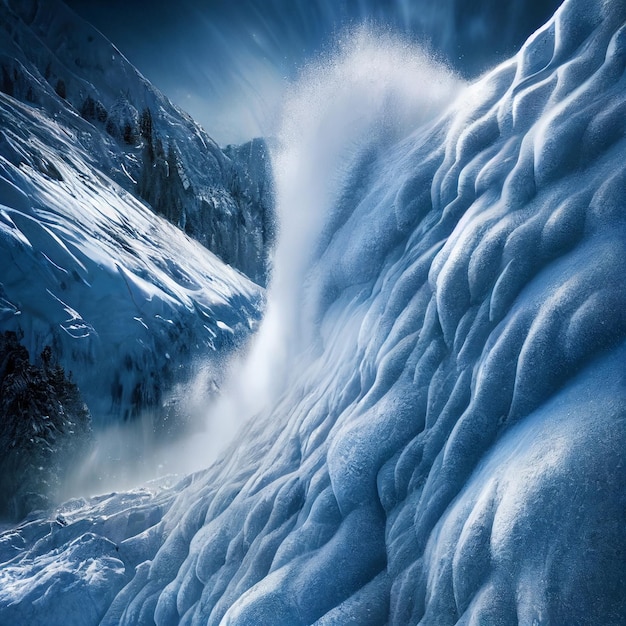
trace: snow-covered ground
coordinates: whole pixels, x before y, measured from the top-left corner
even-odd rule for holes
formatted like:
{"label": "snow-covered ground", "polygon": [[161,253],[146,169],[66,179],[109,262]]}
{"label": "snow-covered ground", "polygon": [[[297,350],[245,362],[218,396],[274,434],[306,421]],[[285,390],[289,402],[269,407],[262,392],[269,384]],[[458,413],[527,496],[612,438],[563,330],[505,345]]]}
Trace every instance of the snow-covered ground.
{"label": "snow-covered ground", "polygon": [[34,356],[48,344],[66,370],[71,371],[97,424],[134,417],[144,409],[158,407],[175,383],[193,377],[195,361],[216,351],[221,357],[247,337],[259,318],[262,290],[145,206],[93,166],[73,131],[39,111],[0,94],[0,219],[1,313],[2,328],[23,332],[23,342]]}
{"label": "snow-covered ground", "polygon": [[[625,466],[626,258],[625,200],[626,3],[567,0],[552,20],[530,38],[518,55],[472,85],[464,87],[416,51],[366,32],[303,77],[286,106],[287,118],[275,158],[281,228],[267,313],[241,384],[258,385],[259,411],[218,463],[176,484],[151,484],[140,490],[73,502],[0,535],[0,621],[18,624],[236,624],[241,625],[430,624],[622,624],[626,608]],[[328,96],[327,81],[341,94],[335,105]],[[255,375],[269,369],[278,373],[261,381]],[[383,85],[373,70],[388,69]]]}

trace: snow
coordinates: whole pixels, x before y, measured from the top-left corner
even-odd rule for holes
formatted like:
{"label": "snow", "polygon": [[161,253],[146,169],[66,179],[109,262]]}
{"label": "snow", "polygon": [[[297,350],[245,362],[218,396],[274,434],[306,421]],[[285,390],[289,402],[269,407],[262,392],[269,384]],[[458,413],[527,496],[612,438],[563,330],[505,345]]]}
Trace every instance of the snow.
{"label": "snow", "polygon": [[[152,388],[143,390],[146,407],[180,380],[193,376],[191,368],[172,373],[164,354],[174,355],[177,367],[212,350],[225,353],[244,340],[259,318],[263,292],[254,284],[155,214],[94,167],[86,153],[64,131],[65,127],[0,94],[0,115],[3,131],[3,146],[0,152],[0,185],[8,191],[0,196],[1,230],[4,242],[0,252],[4,306],[3,327],[22,331],[30,353],[39,354],[45,345],[52,345],[62,365],[72,373],[97,423],[113,422],[141,408],[133,405],[133,391],[150,371]],[[55,168],[59,176],[51,177],[37,164],[42,163]],[[9,158],[19,152],[19,160]]]}
{"label": "snow", "polygon": [[[322,180],[306,169],[297,190],[279,177],[312,165],[306,155],[277,174],[277,203],[282,220],[268,311],[241,382],[258,399],[257,412],[218,463],[154,495],[137,491],[84,502],[62,527],[44,515],[0,536],[4,546],[0,619],[27,614],[29,624],[44,623],[47,607],[64,608],[66,624],[428,624],[621,624],[625,610],[623,510],[626,505],[624,450],[626,323],[623,125],[625,3],[567,0],[552,20],[528,41],[519,54],[469,87],[452,81],[434,111],[386,141],[365,124],[363,144],[345,129],[355,148],[336,187],[319,190]],[[100,576],[111,581],[106,597],[90,575],[75,541],[89,532],[101,540]],[[298,192],[320,198],[312,240],[303,239],[298,219],[287,220]],[[330,63],[305,74],[294,95],[324,88],[324,74],[338,68]],[[35,576],[53,575],[59,588],[47,596],[39,586],[28,596],[23,581]],[[76,575],[81,596],[97,594],[90,616],[73,605]],[[278,150],[298,158],[297,138],[287,133]],[[277,362],[268,349],[275,340],[281,351],[278,376],[261,376]],[[60,545],[64,553],[61,572],[44,559]],[[421,81],[441,74],[437,64],[424,60]],[[340,126],[335,125],[330,145],[343,149]],[[118,544],[124,574],[107,545]],[[252,387],[255,371],[271,389]],[[299,290],[288,298],[281,277]],[[350,54],[338,66],[350,75]],[[310,126],[299,137],[316,136]]]}
{"label": "snow", "polygon": [[[189,116],[175,107],[132,66],[117,49],[96,30],[73,13],[59,0],[39,1],[12,0],[0,4],[0,89],[29,107],[33,118],[40,117],[45,125],[50,117],[58,122],[56,133],[60,139],[82,147],[84,160],[132,194],[148,202],[153,208],[211,250],[224,261],[236,267],[258,283],[267,279],[267,243],[264,235],[272,219],[269,171],[261,162],[267,151],[263,141],[256,139],[255,158],[242,157],[235,151],[228,156]],[[37,163],[38,168],[55,177],[46,160]]]}

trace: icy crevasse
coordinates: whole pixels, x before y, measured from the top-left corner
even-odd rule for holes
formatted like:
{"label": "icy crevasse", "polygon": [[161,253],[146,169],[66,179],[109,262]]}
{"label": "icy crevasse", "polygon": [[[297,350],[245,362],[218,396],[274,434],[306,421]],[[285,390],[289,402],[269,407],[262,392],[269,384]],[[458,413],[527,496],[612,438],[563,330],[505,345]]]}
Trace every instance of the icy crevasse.
{"label": "icy crevasse", "polygon": [[[624,343],[626,316],[624,203],[625,199],[626,3],[568,0],[545,27],[532,36],[517,56],[468,88],[443,117],[393,146],[371,151],[352,175],[332,216],[332,231],[322,229],[314,254],[304,265],[305,279],[297,306],[304,310],[305,344],[295,346],[276,405],[253,420],[221,462],[171,490],[148,493],[140,511],[156,511],[152,520],[144,513],[133,527],[122,494],[105,501],[119,513],[108,531],[97,502],[65,505],[63,523],[40,520],[2,536],[4,561],[0,574],[0,617],[44,624],[47,605],[66,606],[66,623],[80,623],[73,604],[77,587],[96,600],[92,624],[437,624],[620,624],[626,609],[624,513],[626,509]],[[110,562],[102,557],[97,581],[86,576],[76,541],[104,542],[116,531]],[[55,574],[43,557],[52,549],[65,560],[54,592],[24,582]],[[96,583],[109,576],[106,597]]]}

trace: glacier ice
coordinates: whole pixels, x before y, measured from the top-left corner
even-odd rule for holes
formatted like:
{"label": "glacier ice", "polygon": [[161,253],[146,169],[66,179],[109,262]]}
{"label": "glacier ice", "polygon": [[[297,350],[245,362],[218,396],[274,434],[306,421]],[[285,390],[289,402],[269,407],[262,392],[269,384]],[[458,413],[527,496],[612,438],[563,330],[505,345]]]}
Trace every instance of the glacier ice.
{"label": "glacier ice", "polygon": [[[406,136],[377,135],[376,119],[364,126],[365,141],[351,139],[348,165],[327,195],[306,158],[276,173],[279,211],[297,210],[298,188],[283,198],[281,176],[302,173],[301,201],[309,192],[326,201],[312,240],[293,250],[289,219],[283,220],[276,255],[276,278],[298,286],[297,298],[285,299],[286,316],[270,316],[279,285],[270,287],[267,324],[260,329],[258,345],[273,336],[285,341],[285,362],[264,406],[217,463],[175,484],[155,483],[137,491],[68,502],[50,517],[35,518],[0,535],[0,620],[37,624],[62,611],[65,624],[288,624],[437,624],[621,624],[626,613],[626,506],[624,369],[626,346],[624,118],[626,3],[567,0],[550,21],[529,39],[517,55],[459,93],[446,109],[447,97]],[[440,74],[426,70],[416,78],[425,87]],[[323,89],[324,68],[309,77]],[[336,143],[345,129],[336,124],[331,139]],[[286,267],[295,252],[297,275]]]}

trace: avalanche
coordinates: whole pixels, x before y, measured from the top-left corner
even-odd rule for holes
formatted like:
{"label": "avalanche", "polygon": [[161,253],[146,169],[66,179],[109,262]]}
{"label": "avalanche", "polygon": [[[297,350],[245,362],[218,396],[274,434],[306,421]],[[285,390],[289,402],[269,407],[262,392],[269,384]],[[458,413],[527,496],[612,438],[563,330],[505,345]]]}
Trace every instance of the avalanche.
{"label": "avalanche", "polygon": [[[15,624],[236,624],[241,625],[448,624],[622,624],[626,610],[624,510],[626,506],[624,360],[626,356],[625,222],[626,3],[622,1],[567,0],[550,21],[527,41],[518,54],[470,86],[461,86],[416,51],[366,33],[305,74],[286,105],[287,116],[274,159],[281,229],[267,312],[243,378],[274,368],[256,415],[218,463],[175,484],[153,483],[140,490],[65,503],[48,517],[36,517],[0,535],[0,622]],[[385,85],[375,85],[367,68],[390,68]],[[298,211],[319,211],[305,220],[309,239],[300,230]],[[336,108],[325,90],[326,79],[340,92]],[[350,95],[353,91],[368,116],[357,117]],[[413,80],[423,98],[405,89]]]}

